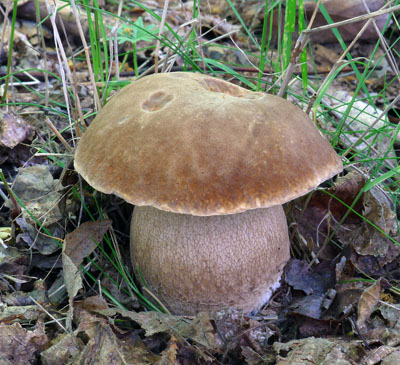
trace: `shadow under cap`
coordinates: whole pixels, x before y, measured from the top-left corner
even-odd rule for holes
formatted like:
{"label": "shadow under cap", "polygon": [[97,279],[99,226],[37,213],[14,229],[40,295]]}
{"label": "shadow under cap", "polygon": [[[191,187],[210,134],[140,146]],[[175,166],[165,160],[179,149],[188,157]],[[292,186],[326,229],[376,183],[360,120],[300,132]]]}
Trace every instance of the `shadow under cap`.
{"label": "shadow under cap", "polygon": [[138,206],[148,205],[166,211],[203,216],[231,214],[257,208],[279,205],[305,194],[342,170],[341,160],[327,141],[304,112],[286,100],[268,94],[252,92],[230,83],[206,75],[190,73],[153,74],[134,82],[113,97],[97,116],[80,141],[75,156],[75,167],[85,180],[96,189],[105,193],[113,193]]}

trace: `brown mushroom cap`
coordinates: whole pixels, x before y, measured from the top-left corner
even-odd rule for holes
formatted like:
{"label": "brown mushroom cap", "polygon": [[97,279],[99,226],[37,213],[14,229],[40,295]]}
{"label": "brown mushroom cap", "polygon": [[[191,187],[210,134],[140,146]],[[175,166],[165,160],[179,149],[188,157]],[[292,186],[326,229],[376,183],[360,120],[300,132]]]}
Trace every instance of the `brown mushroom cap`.
{"label": "brown mushroom cap", "polygon": [[75,157],[75,168],[91,186],[103,192],[116,194],[132,204],[140,206],[151,206],[166,211],[203,216],[231,214],[257,208],[279,205],[303,195],[342,170],[341,160],[304,112],[289,102],[276,96],[253,92],[216,78],[200,74],[188,73],[153,74],[139,80],[126,87],[104,107],[87,130],[78,146]]}

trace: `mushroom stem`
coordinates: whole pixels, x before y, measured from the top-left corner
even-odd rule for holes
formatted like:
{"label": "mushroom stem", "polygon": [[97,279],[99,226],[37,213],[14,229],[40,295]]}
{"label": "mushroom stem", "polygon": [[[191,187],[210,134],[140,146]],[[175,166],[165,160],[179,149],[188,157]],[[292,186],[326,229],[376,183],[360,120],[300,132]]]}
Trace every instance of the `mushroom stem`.
{"label": "mushroom stem", "polygon": [[166,212],[149,206],[135,208],[131,225],[131,252],[134,268],[138,267],[148,286],[172,313],[191,315],[200,311],[218,309],[228,306],[239,308],[247,312],[257,310],[268,301],[273,291],[278,287],[283,268],[289,258],[289,242],[286,218],[281,205],[275,207],[256,209],[232,215],[198,216]]}

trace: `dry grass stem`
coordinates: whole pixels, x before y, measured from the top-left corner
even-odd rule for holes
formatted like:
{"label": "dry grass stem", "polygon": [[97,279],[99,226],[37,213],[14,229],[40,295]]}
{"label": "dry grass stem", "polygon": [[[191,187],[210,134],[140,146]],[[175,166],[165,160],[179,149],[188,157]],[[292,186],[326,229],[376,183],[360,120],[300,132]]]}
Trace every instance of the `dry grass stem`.
{"label": "dry grass stem", "polygon": [[375,18],[379,16],[398,11],[400,10],[400,5],[398,5],[385,9],[384,9],[389,4],[386,4],[383,8],[377,11],[359,16],[353,18],[330,24],[311,29],[307,29],[303,31],[303,33],[308,34],[322,31],[327,30],[354,23],[366,20]]}
{"label": "dry grass stem", "polygon": [[55,323],[57,323],[58,326],[67,333],[69,333],[69,332],[60,322],[57,318],[56,318],[48,311],[37,301],[31,296],[28,297],[45,313],[51,318],[52,318]]}
{"label": "dry grass stem", "polygon": [[163,30],[167,13],[168,8],[169,0],[165,0],[162,17],[160,25],[160,27],[157,39],[156,48],[154,54],[154,72],[157,73],[158,73],[158,66],[159,68],[158,61],[158,55],[160,48],[160,38],[163,32]]}
{"label": "dry grass stem", "polygon": [[93,88],[93,92],[95,100],[95,105],[97,108],[97,110],[101,110],[101,105],[97,89],[95,86],[95,81],[90,58],[89,50],[80,21],[78,13],[75,2],[74,0],[70,0],[72,1],[70,2],[75,19],[77,27],[83,46],[85,53],[89,76],[92,83]]}
{"label": "dry grass stem", "polygon": [[67,150],[72,153],[74,151],[57,129],[48,117],[45,118],[46,122],[49,127],[57,137]]}

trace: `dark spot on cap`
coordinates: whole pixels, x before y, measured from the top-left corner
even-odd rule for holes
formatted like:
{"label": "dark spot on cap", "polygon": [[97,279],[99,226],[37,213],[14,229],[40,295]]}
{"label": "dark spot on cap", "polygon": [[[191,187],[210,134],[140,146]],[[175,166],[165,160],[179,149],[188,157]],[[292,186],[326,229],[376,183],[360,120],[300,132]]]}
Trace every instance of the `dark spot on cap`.
{"label": "dark spot on cap", "polygon": [[174,97],[173,96],[162,91],[158,91],[151,95],[150,98],[143,102],[142,107],[143,110],[152,112],[157,111],[161,109],[174,99]]}

